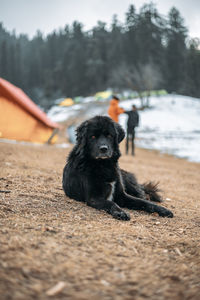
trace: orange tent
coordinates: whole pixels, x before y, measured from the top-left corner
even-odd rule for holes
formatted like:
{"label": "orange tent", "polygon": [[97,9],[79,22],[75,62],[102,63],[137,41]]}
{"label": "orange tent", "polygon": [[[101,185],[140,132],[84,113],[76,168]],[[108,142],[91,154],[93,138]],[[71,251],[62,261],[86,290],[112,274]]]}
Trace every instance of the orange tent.
{"label": "orange tent", "polygon": [[49,142],[54,143],[56,139],[55,131],[58,131],[59,125],[51,121],[44,112],[39,109],[39,108],[23,91],[7,81],[1,78],[0,79],[0,138],[10,139],[33,142],[42,143]]}

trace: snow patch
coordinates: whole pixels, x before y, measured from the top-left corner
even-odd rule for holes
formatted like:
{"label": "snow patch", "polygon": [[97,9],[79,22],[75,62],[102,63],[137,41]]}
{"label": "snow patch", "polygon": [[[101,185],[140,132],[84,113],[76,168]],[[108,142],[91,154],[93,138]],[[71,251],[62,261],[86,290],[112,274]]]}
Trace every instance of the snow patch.
{"label": "snow patch", "polygon": [[[173,95],[166,95],[168,96],[155,97],[151,97],[150,103],[152,108],[144,111],[140,111],[140,125],[137,129],[137,138],[136,142],[137,146],[144,148],[160,150],[161,152],[175,155],[179,157],[185,158],[191,161],[200,162],[200,99],[183,96]],[[131,100],[121,103],[122,107],[128,111],[133,103],[139,106],[139,101]],[[126,115],[120,115],[120,123],[125,129],[126,125]]]}
{"label": "snow patch", "polygon": [[[188,159],[189,161],[200,162],[200,99],[185,96],[175,95],[168,95],[164,96],[152,96],[150,99],[151,108],[143,111],[139,111],[140,117],[140,125],[137,129],[136,136],[136,145],[143,148],[154,149],[180,157]],[[79,114],[84,112],[84,118],[87,119],[99,114],[105,115],[107,113],[106,108],[101,106],[98,102],[92,102],[88,104],[92,99],[91,97],[87,97],[85,103],[70,106],[72,107],[62,107],[56,106],[52,107],[48,113],[50,119],[56,122],[61,122],[73,117],[79,117]],[[140,107],[140,100],[138,98],[120,102],[120,106],[127,110],[131,110],[132,104],[134,104],[138,107]],[[121,114],[119,117],[119,122],[125,130],[126,128],[127,114]]]}

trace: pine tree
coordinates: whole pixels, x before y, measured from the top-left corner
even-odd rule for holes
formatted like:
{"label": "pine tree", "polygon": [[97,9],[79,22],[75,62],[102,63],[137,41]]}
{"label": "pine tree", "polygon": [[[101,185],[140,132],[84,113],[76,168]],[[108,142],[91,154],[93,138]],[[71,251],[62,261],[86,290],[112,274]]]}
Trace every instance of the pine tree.
{"label": "pine tree", "polygon": [[136,65],[139,59],[139,52],[137,36],[137,32],[138,16],[136,13],[135,7],[134,5],[130,5],[127,13],[126,14],[125,30],[124,37],[124,54],[128,65]]}
{"label": "pine tree", "polygon": [[1,53],[0,60],[0,74],[3,78],[7,79],[8,77],[8,51],[7,44],[6,40],[4,40],[1,45],[0,52]]}
{"label": "pine tree", "polygon": [[185,77],[186,65],[186,44],[187,30],[184,25],[184,21],[179,12],[174,6],[169,13],[169,17],[167,33],[166,63],[167,68],[166,73],[166,85],[169,92],[173,92],[182,93],[184,90]]}
{"label": "pine tree", "polygon": [[186,73],[187,75],[185,85],[185,94],[198,97],[200,98],[200,49],[200,40],[196,38],[189,41],[189,47],[187,55],[186,68]]}

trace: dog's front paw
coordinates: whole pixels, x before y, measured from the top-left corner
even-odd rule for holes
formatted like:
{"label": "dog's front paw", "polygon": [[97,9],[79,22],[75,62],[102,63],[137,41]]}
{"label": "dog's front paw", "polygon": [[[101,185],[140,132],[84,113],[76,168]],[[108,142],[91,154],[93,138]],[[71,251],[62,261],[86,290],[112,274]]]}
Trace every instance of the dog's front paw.
{"label": "dog's front paw", "polygon": [[169,210],[163,207],[159,207],[158,211],[157,212],[159,215],[160,216],[164,217],[173,218],[173,213]]}
{"label": "dog's front paw", "polygon": [[112,214],[113,217],[120,220],[129,221],[130,220],[130,216],[129,213],[127,213],[123,211],[114,211]]}

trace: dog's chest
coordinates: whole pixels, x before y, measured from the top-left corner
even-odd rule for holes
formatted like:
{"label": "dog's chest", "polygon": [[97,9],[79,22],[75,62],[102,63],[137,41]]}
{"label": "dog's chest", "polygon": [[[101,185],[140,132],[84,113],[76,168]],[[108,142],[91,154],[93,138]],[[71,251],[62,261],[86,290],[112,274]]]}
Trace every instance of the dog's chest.
{"label": "dog's chest", "polygon": [[92,169],[90,175],[93,180],[96,179],[99,181],[106,183],[111,183],[115,181],[116,181],[117,174],[116,169],[111,165],[107,163],[107,166],[105,162],[105,164],[100,163],[102,164],[99,164]]}
{"label": "dog's chest", "polygon": [[115,191],[116,181],[114,181],[110,183],[109,184],[111,188],[109,195],[107,199],[108,201],[112,201],[113,199],[114,193]]}

